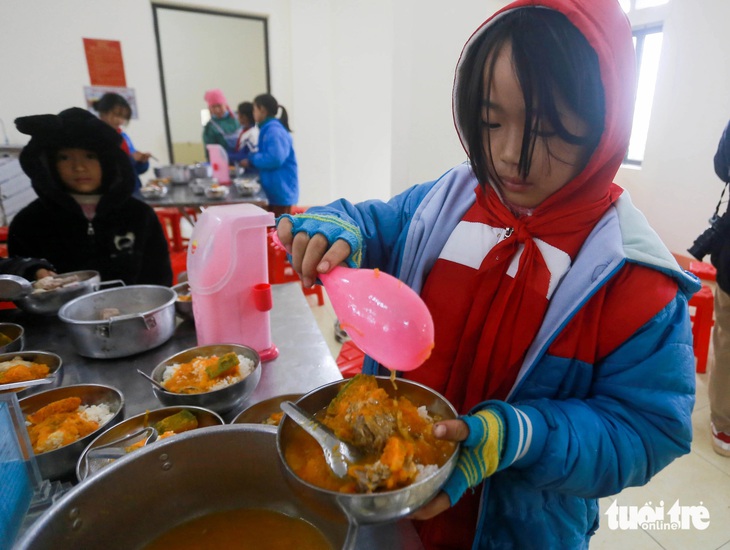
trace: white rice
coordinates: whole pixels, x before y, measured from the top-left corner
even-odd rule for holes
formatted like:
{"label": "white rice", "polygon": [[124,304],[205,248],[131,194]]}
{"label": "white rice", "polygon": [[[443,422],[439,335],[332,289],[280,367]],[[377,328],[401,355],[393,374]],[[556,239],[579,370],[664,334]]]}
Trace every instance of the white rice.
{"label": "white rice", "polygon": [[[252,373],[255,367],[255,363],[250,359],[242,355],[238,354],[239,364],[239,374],[223,376],[212,386],[210,391],[214,391],[233,384],[245,378]],[[166,383],[176,372],[181,365],[179,362],[171,365],[166,366],[162,374],[162,384]],[[207,357],[196,357],[193,362],[199,359],[207,359]],[[203,369],[203,367],[197,367],[196,370]]]}
{"label": "white rice", "polygon": [[[95,432],[113,418],[114,413],[108,404],[103,403],[96,405],[80,405],[76,410],[85,420],[97,423],[99,427]],[[63,446],[64,435],[63,431],[59,429],[49,435],[43,447],[39,452],[48,452],[59,448]],[[26,426],[31,426],[32,422],[26,421]]]}
{"label": "white rice", "polygon": [[102,403],[98,405],[89,405],[91,406],[81,405],[78,410],[79,412],[86,420],[98,423],[100,427],[104,425],[111,420],[114,414],[110,409],[109,405]]}

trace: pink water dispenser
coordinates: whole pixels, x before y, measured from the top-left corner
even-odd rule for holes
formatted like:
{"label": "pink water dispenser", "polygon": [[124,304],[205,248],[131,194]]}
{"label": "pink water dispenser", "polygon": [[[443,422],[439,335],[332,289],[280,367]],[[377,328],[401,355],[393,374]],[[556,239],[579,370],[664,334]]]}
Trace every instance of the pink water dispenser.
{"label": "pink water dispenser", "polygon": [[220,184],[229,185],[231,183],[229,167],[229,159],[226,151],[220,144],[206,144],[209,160],[213,174]]}
{"label": "pink water dispenser", "polygon": [[274,215],[252,204],[234,204],[216,206],[205,209],[198,218],[191,236],[187,259],[188,280],[191,291],[198,345],[234,343],[246,345],[256,350],[263,361],[274,359],[278,355],[278,351],[271,341],[270,319],[269,312],[272,307],[271,287],[268,281],[267,242],[267,227],[274,225]]}

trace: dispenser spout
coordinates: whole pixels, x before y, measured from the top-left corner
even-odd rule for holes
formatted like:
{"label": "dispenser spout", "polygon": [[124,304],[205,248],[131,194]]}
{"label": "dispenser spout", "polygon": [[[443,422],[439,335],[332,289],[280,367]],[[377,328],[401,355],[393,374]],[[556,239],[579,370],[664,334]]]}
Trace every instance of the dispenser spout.
{"label": "dispenser spout", "polygon": [[270,283],[261,283],[253,286],[253,294],[254,304],[257,310],[263,312],[270,311],[273,306],[271,287]]}

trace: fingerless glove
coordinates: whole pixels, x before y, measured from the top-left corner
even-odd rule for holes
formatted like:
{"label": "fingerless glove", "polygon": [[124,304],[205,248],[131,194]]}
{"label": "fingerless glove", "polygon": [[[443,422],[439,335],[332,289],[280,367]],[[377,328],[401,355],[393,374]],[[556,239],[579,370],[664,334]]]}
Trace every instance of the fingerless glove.
{"label": "fingerless glove", "polygon": [[311,214],[306,213],[293,216],[286,214],[277,219],[277,225],[284,217],[292,222],[292,234],[295,235],[300,232],[305,232],[310,238],[316,234],[321,234],[326,237],[330,246],[338,239],[344,240],[350,245],[351,253],[347,260],[347,266],[355,268],[360,267],[362,260],[363,239],[359,227],[335,216]]}
{"label": "fingerless glove", "polygon": [[505,435],[505,423],[501,414],[496,410],[487,408],[470,415],[459,417],[469,426],[469,436],[461,445],[460,455],[453,473],[442,488],[448,495],[452,506],[459,500],[467,489],[476,486],[496,471],[502,458]]}

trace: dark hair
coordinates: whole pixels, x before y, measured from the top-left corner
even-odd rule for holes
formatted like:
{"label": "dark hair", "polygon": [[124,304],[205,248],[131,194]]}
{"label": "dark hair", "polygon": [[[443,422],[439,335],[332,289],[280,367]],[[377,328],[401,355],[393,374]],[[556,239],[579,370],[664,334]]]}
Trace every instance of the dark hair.
{"label": "dark hair", "polygon": [[253,103],[249,102],[242,102],[237,106],[237,111],[239,115],[247,118],[252,124],[254,123],[253,110]]}
{"label": "dark hair", "polygon": [[93,102],[92,106],[94,110],[101,114],[111,112],[119,107],[127,113],[125,117],[128,121],[133,113],[130,105],[124,97],[116,93],[108,92],[103,95],[100,99]]}
{"label": "dark hair", "polygon": [[[563,14],[550,9],[522,8],[505,14],[494,20],[467,50],[457,77],[457,85],[455,113],[475,175],[483,186],[488,180],[498,180],[493,162],[485,152],[483,132],[485,121],[481,115],[485,97],[488,102],[497,54],[507,45],[511,44],[513,65],[524,96],[526,113],[519,165],[520,176],[526,177],[530,170],[535,143],[540,137],[540,126],[546,126],[561,139],[571,144],[586,146],[591,154],[597,147],[604,129],[605,101],[600,75],[598,56],[582,34]],[[564,101],[566,106],[588,125],[588,133],[584,136],[577,136],[568,131],[561,120],[558,101]]]}
{"label": "dark hair", "polygon": [[[253,103],[259,107],[265,109],[269,116],[276,117],[289,132],[292,132],[288,124],[288,114],[284,106],[280,105],[274,97],[270,94],[260,94],[254,98]],[[281,115],[277,117],[279,110],[281,110]]]}

